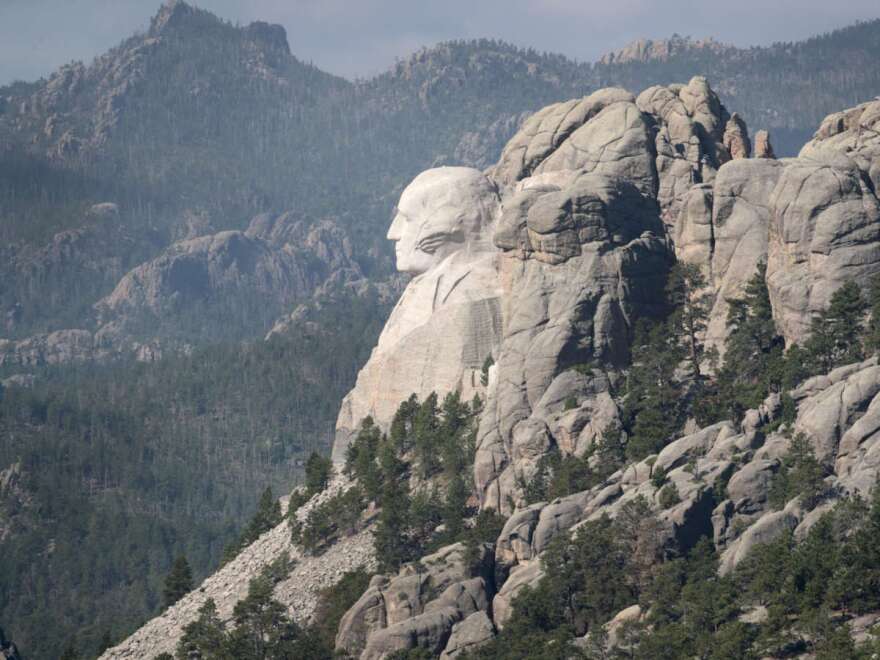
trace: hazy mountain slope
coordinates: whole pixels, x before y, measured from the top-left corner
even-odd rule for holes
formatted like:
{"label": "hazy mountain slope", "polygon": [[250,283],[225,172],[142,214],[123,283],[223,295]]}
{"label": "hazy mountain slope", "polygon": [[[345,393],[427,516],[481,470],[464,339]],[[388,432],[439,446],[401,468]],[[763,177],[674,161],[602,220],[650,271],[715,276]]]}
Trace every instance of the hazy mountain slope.
{"label": "hazy mountain slope", "polygon": [[[880,75],[871,64],[880,54],[880,21],[870,22],[802,42],[761,48],[706,47],[680,40],[662,56],[590,65],[489,40],[445,43],[413,54],[382,75],[355,84],[324,73],[292,56],[282,28],[257,22],[241,29],[181,2],[169,2],[156,14],[147,33],[129,38],[90,65],[70,64],[37,84],[17,84],[0,90],[0,135],[7,136],[2,162],[7,174],[0,182],[0,231],[10,250],[3,273],[8,284],[0,292],[1,312],[14,315],[5,335],[16,337],[72,325],[86,327],[94,320],[89,306],[108,293],[121,274],[176,240],[245,226],[256,213],[293,210],[311,222],[331,216],[352,235],[365,274],[388,272],[383,229],[400,186],[424,167],[439,163],[490,164],[527,113],[554,101],[577,97],[602,86],[615,85],[636,89],[707,74],[727,105],[744,116],[752,130],[769,127],[779,155],[793,154],[825,114],[837,107],[873,97],[880,91]],[[90,226],[89,207],[99,202],[116,202],[120,212],[112,224],[117,248],[77,242],[61,264],[50,253],[55,233]],[[77,293],[65,303],[51,294],[63,281],[55,273],[73,273]],[[253,335],[266,331],[264,325],[254,324]]]}

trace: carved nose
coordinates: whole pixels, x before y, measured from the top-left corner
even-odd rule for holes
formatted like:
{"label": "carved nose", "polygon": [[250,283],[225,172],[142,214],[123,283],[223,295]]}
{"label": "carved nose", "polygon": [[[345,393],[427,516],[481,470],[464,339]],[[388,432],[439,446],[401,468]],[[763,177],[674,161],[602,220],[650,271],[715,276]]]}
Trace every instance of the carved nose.
{"label": "carved nose", "polygon": [[393,241],[399,241],[402,237],[403,219],[400,214],[396,214],[387,233],[387,239]]}

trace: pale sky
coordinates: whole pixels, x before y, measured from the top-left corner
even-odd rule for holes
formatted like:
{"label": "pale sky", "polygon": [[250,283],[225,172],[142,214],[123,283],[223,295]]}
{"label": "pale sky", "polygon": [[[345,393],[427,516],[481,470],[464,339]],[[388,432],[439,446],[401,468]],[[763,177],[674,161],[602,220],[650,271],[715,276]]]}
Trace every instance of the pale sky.
{"label": "pale sky", "polygon": [[[778,41],[791,41],[880,16],[879,0],[725,0],[228,0],[198,0],[191,3],[243,24],[259,19],[285,26],[292,52],[301,59],[311,61],[324,70],[350,78],[370,76],[391,67],[396,57],[403,57],[422,46],[457,38],[492,37],[589,62],[639,37],[662,38],[675,33],[700,38],[709,36],[740,46],[763,45]],[[160,5],[160,0],[0,0],[0,84],[40,78],[70,60],[88,61],[136,31],[144,31]]]}

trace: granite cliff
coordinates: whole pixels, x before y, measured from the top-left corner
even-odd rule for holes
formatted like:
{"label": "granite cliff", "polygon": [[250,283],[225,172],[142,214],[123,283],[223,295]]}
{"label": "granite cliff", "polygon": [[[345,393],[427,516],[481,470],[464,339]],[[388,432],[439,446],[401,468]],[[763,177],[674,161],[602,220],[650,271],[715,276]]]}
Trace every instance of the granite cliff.
{"label": "granite cliff", "polygon": [[[493,543],[447,545],[392,573],[378,575],[341,620],[335,646],[348,657],[379,658],[417,647],[442,658],[454,658],[491,641],[512,618],[517,594],[539,585],[552,541],[599,520],[625,515],[637,503],[647,503],[657,520],[659,536],[685,552],[708,537],[720,557],[719,573],[728,575],[755,547],[788,533],[801,540],[835,503],[852,496],[869,497],[880,475],[877,433],[880,370],[876,356],[806,379],[792,389],[774,393],[739,417],[701,426],[693,419],[656,453],[626,463],[590,487],[549,501],[530,501],[527,491],[549,455],[580,457],[594,463],[604,433],[624,427],[620,384],[631,368],[631,347],[638,320],[656,318],[666,276],[675,263],[689,264],[702,274],[708,304],[704,342],[722,350],[731,331],[728,310],[762,263],[776,332],[790,345],[806,342],[814,320],[846,281],[864,287],[880,272],[880,243],[877,189],[880,158],[880,102],[870,102],[828,117],[797,158],[775,160],[765,133],[753,158],[746,124],[725,108],[703,77],[686,84],[651,88],[637,96],[612,88],[538,111],[509,142],[497,164],[484,171],[444,167],[424,173],[404,192],[389,238],[397,243],[397,268],[414,274],[340,414],[334,453],[341,470],[358,418],[370,416],[387,432],[397,409],[412,394],[465,392],[483,397],[476,439],[472,495],[479,508],[501,513],[507,521]],[[794,443],[804,443],[826,469],[821,499],[797,495],[772,503],[775,476],[784,470]],[[104,657],[149,657],[170,643],[139,634]],[[275,591],[297,618],[309,619],[295,587]],[[193,605],[174,607],[164,620],[181,623]],[[629,608],[609,622],[609,631],[639,613]],[[376,524],[365,514],[360,530]]]}

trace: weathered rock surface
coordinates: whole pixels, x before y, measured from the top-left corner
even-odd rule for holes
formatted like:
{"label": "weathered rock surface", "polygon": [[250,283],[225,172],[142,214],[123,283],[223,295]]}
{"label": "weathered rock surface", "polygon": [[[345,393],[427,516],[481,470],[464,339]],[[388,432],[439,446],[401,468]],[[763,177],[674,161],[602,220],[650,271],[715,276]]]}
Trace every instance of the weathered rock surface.
{"label": "weathered rock surface", "polygon": [[483,610],[472,614],[460,622],[454,625],[449,639],[444,650],[440,656],[441,660],[449,660],[473,651],[492,639],[495,634],[495,628],[489,616]]}
{"label": "weathered rock surface", "polygon": [[[464,621],[474,614],[487,611],[493,593],[485,576],[492,575],[492,553],[485,547],[475,564],[470,564],[464,544],[454,544],[403,567],[397,576],[376,576],[365,593],[342,618],[336,641],[336,649],[349,655],[371,660],[385,657],[395,651],[420,648],[439,654],[452,642],[450,657],[462,653],[464,648],[486,640],[485,624],[477,619],[464,626]],[[453,636],[453,628],[460,623],[458,634]]]}
{"label": "weathered rock surface", "polygon": [[[675,250],[681,260],[702,265],[715,298],[707,329],[707,343],[721,351],[727,332],[728,299],[742,297],[746,283],[755,273],[759,263],[766,260],[771,213],[770,198],[783,168],[776,160],[743,160],[730,161],[720,168],[714,182],[711,195],[712,211],[708,217],[709,227],[707,231],[695,221],[691,226],[682,224]],[[699,188],[693,188],[688,199],[696,198],[697,209],[706,194]],[[680,219],[689,217],[682,213]]]}
{"label": "weathered rock surface", "polygon": [[826,308],[834,291],[849,280],[866,285],[880,270],[880,203],[868,173],[860,168],[857,159],[833,148],[817,148],[806,150],[807,155],[787,163],[771,198],[773,213],[769,236],[767,267],[767,280],[776,322],[788,342],[797,341],[807,335],[812,316]]}
{"label": "weathered rock surface", "polygon": [[91,332],[81,329],[62,330],[17,341],[0,339],[0,366],[16,366],[31,368],[46,365],[55,365],[90,361],[102,356],[109,355],[110,351],[97,345]]}
{"label": "weathered rock surface", "polygon": [[600,58],[599,62],[604,65],[622,64],[636,62],[665,61],[674,56],[694,51],[710,51],[716,53],[722,53],[735,47],[717,41],[712,38],[700,39],[693,39],[676,35],[668,39],[660,39],[656,40],[643,38],[635,40],[622,48],[607,53]]}
{"label": "weathered rock surface", "polygon": [[443,167],[424,172],[404,191],[399,204],[400,210],[388,235],[397,242],[397,269],[414,274],[395,307],[366,365],[360,371],[355,386],[343,401],[337,421],[333,456],[336,463],[343,462],[348,444],[363,419],[369,415],[381,428],[387,428],[400,403],[415,393],[421,400],[435,391],[440,397],[457,389],[467,401],[483,391],[482,368],[486,358],[497,352],[501,332],[500,283],[498,278],[497,253],[490,240],[499,205],[496,185],[475,169]]}
{"label": "weathered rock surface", "polygon": [[[685,86],[653,87],[634,98],[620,89],[601,90],[581,100],[554,105],[534,115],[508,145],[492,175],[507,186],[495,238],[501,254],[504,332],[496,359],[499,377],[490,384],[486,409],[480,425],[475,476],[483,505],[507,512],[522,501],[515,484],[532,473],[541,455],[554,446],[567,453],[583,453],[604,428],[616,424],[617,412],[608,394],[607,378],[599,373],[582,376],[580,385],[563,373],[581,363],[621,364],[625,360],[633,319],[652,312],[670,258],[665,226],[675,227],[678,217],[686,217],[685,242],[693,245],[701,224],[707,248],[695,249],[695,255],[714,251],[711,221],[704,220],[712,198],[684,205],[692,184],[713,179],[719,166],[731,158],[722,140],[729,116],[704,78],[696,77]],[[581,412],[563,419],[561,391],[576,397]],[[543,399],[558,384],[552,403]],[[568,378],[563,387],[556,378]]]}
{"label": "weathered rock surface", "polygon": [[760,130],[755,134],[754,153],[755,158],[775,159],[775,154],[770,139],[769,131],[764,130]]}

